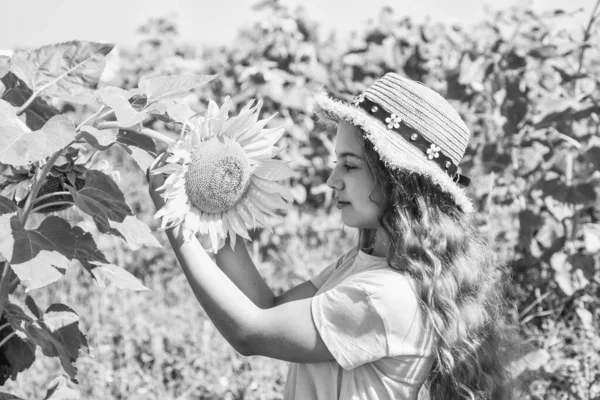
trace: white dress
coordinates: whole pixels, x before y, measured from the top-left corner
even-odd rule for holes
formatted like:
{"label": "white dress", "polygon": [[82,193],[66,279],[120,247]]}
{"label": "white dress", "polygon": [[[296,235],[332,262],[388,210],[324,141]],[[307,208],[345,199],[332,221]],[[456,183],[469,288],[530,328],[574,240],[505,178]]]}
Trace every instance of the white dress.
{"label": "white dress", "polygon": [[411,278],[387,265],[385,258],[372,256],[361,250],[353,249],[310,281],[319,289],[311,303],[313,320],[322,339],[336,361],[317,363],[290,363],[284,399],[289,400],[330,400],[335,399],[354,400],[379,399],[410,400],[417,399],[419,390],[432,366],[435,341],[430,324],[423,321],[421,311]]}

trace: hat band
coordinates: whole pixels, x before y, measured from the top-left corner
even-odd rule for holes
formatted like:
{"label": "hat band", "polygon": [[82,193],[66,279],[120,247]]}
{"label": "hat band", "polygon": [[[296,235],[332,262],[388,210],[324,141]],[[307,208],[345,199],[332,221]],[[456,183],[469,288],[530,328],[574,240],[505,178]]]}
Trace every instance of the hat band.
{"label": "hat band", "polygon": [[[449,157],[442,153],[440,147],[429,141],[416,131],[404,123],[401,118],[393,113],[388,113],[383,107],[367,98],[363,95],[359,95],[353,101],[353,106],[358,106],[387,126],[387,128],[393,131],[401,136],[409,143],[420,150],[426,155],[428,159],[434,162],[451,177],[454,182],[464,187],[469,186],[470,182],[469,178],[458,173],[458,167]],[[404,129],[400,130],[401,123]]]}

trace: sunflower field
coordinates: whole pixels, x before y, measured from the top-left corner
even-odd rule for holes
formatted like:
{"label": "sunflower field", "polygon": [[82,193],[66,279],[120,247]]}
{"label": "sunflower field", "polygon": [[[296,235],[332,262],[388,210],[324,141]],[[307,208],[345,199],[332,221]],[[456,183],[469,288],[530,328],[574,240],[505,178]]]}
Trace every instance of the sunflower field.
{"label": "sunflower field", "polygon": [[238,355],[218,333],[196,301],[154,216],[145,175],[153,160],[184,132],[190,116],[207,111],[210,98],[220,105],[228,100],[236,113],[253,99],[262,99],[261,118],[270,118],[268,128],[282,126],[285,132],[277,144],[286,148],[276,156],[297,173],[285,182],[294,207],[282,214],[272,230],[259,228],[249,232],[248,250],[276,295],[314,275],[353,245],[356,236],[343,227],[325,182],[333,166],[333,132],[317,124],[311,110],[311,96],[321,89],[348,101],[390,70],[425,83],[448,99],[460,113],[473,134],[460,169],[473,181],[467,192],[474,201],[479,228],[511,271],[510,316],[532,349],[515,362],[523,382],[521,399],[600,399],[600,0],[580,31],[563,29],[581,10],[560,9],[535,12],[525,6],[492,12],[480,23],[470,27],[437,23],[417,23],[384,7],[376,24],[357,28],[348,41],[322,31],[303,9],[292,10],[275,0],[254,6],[261,22],[240,30],[235,44],[225,47],[199,48],[180,41],[176,22],[168,18],[152,19],[137,29],[141,39],[134,49],[120,49],[111,44],[81,41],[51,44],[37,49],[16,49],[11,56],[0,56],[0,363],[0,399],[281,399],[288,367],[282,361]]}

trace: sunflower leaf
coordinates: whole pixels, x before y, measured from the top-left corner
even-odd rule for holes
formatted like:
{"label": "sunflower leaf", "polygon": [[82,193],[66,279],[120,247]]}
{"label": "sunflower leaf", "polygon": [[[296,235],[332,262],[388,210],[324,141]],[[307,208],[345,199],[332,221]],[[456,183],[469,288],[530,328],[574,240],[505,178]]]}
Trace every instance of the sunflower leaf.
{"label": "sunflower leaf", "polygon": [[77,206],[83,211],[93,217],[97,216],[106,219],[123,222],[126,216],[133,215],[131,210],[125,201],[124,195],[116,184],[108,175],[96,170],[87,170],[85,177],[85,185],[79,189],[67,186]]}
{"label": "sunflower leaf", "polygon": [[16,114],[16,109],[7,102],[0,100],[0,162],[17,166],[26,165],[43,159],[49,156],[55,152],[67,146],[76,136],[75,128],[73,122],[67,117],[63,115],[57,115],[48,120],[40,130],[32,132],[27,132],[20,127]]}
{"label": "sunflower leaf", "polygon": [[9,199],[3,196],[0,196],[0,215],[2,215],[12,213],[17,211],[17,207],[15,203]]}
{"label": "sunflower leaf", "polygon": [[29,340],[34,343],[42,349],[43,354],[49,357],[58,357],[63,367],[70,377],[73,382],[77,382],[76,377],[77,369],[74,364],[79,356],[80,351],[88,351],[88,344],[86,339],[79,327],[79,317],[73,310],[62,304],[52,304],[40,319],[22,324],[22,326]]}
{"label": "sunflower leaf", "polygon": [[1,78],[9,72],[11,68],[10,57],[6,56],[0,56],[0,78]]}
{"label": "sunflower leaf", "polygon": [[59,217],[53,216],[47,217],[36,229],[26,230],[15,215],[10,221],[10,230],[12,238],[4,237],[0,245],[0,249],[6,258],[10,260],[13,270],[26,287],[28,291],[42,287],[59,280],[64,274],[69,263],[77,254],[78,234],[77,228],[72,228],[68,222]]}
{"label": "sunflower leaf", "polygon": [[209,82],[214,79],[217,75],[186,76],[182,75],[175,75],[173,76],[158,76],[141,80],[138,86],[147,97],[149,103],[164,100],[176,100],[188,94],[188,92]]}
{"label": "sunflower leaf", "polygon": [[91,272],[94,276],[100,287],[106,287],[109,283],[120,289],[127,289],[137,291],[146,291],[150,290],[146,287],[136,278],[130,273],[124,269],[109,263],[91,262],[90,263],[93,267],[91,268]]}
{"label": "sunflower leaf", "polygon": [[117,134],[112,129],[100,130],[91,126],[85,126],[81,128],[81,135],[90,145],[99,150],[103,151],[109,148],[116,142],[117,138]]}
{"label": "sunflower leaf", "polygon": [[47,387],[47,391],[44,400],[78,400],[82,399],[81,392],[71,383],[67,379],[65,375],[60,375],[49,383]]}
{"label": "sunflower leaf", "polygon": [[119,143],[124,150],[131,155],[134,160],[141,170],[145,172],[155,160],[157,156],[156,144],[153,139],[141,134],[134,132],[120,130],[117,136],[116,142]]}
{"label": "sunflower leaf", "polygon": [[71,41],[41,47],[36,49],[16,52],[11,59],[11,71],[21,79],[34,91],[43,90],[44,94],[57,97],[63,100],[86,104],[94,102],[95,97],[92,91],[96,88],[105,66],[105,56],[114,48],[113,44],[84,41]]}
{"label": "sunflower leaf", "polygon": [[138,111],[134,109],[124,94],[112,93],[104,91],[105,92],[99,92],[98,95],[103,103],[114,110],[119,124],[125,128],[131,127],[140,123],[149,115],[146,111]]}
{"label": "sunflower leaf", "polygon": [[[137,250],[143,247],[162,247],[152,232],[149,226],[135,216],[128,216],[121,222],[114,221],[96,217],[95,216],[94,220],[100,232],[107,234],[111,234],[121,238],[125,241],[131,250]],[[95,260],[99,262],[104,260]]]}
{"label": "sunflower leaf", "polygon": [[[2,99],[16,107],[21,107],[24,103],[30,99],[33,93],[22,80],[12,73],[7,73],[1,80],[5,87],[5,92],[1,95]],[[40,97],[36,97],[25,110],[25,118],[27,126],[33,130],[38,130],[51,118],[60,113],[56,109],[47,103]]]}

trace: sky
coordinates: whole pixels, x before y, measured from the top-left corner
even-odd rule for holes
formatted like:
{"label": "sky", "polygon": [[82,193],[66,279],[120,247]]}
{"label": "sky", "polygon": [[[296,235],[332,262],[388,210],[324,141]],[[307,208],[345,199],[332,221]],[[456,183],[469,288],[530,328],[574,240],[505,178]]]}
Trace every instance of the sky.
{"label": "sky", "polygon": [[[4,15],[0,24],[0,51],[26,47],[33,47],[75,39],[111,42],[123,47],[134,46],[141,39],[135,30],[150,18],[173,15],[180,31],[180,39],[190,44],[225,45],[233,42],[239,29],[244,26],[250,26],[262,16],[251,9],[257,0],[97,0],[0,0],[0,4]],[[516,4],[518,0],[423,0],[306,0],[302,1],[282,0],[283,4],[290,5],[292,9],[301,2],[306,9],[309,19],[318,22],[323,33],[335,30],[341,36],[347,35],[354,27],[363,28],[369,19],[377,19],[378,12],[383,6],[390,5],[398,16],[404,14],[419,22],[428,17],[435,21],[454,22],[471,24],[483,19],[485,4],[496,10]],[[585,9],[576,25],[582,25],[589,15],[596,0],[529,0],[535,10],[562,8],[566,10]]]}

